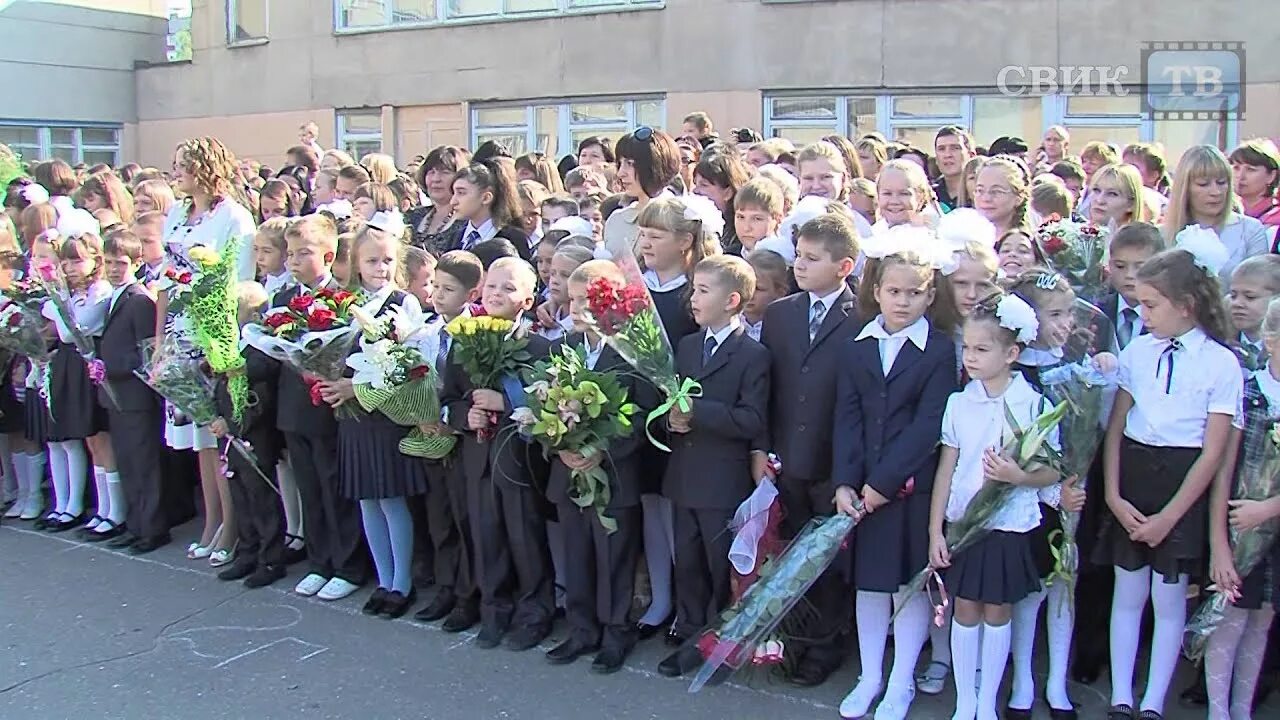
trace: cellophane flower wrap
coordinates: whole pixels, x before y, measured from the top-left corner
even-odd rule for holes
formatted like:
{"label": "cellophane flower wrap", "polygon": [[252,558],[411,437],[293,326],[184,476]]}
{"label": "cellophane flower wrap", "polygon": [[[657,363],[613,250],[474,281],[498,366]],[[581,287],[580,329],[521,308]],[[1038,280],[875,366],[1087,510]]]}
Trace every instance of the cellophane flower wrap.
{"label": "cellophane flower wrap", "polygon": [[[1232,499],[1266,500],[1280,494],[1280,424],[1260,417],[1258,421],[1247,422],[1242,437],[1236,469]],[[1185,629],[1183,647],[1188,658],[1194,660],[1203,656],[1209,638],[1224,618],[1226,608],[1236,600],[1238,589],[1214,586],[1209,588],[1212,592],[1191,617]],[[1241,531],[1228,527],[1233,564],[1240,578],[1245,578],[1264,561],[1280,534],[1280,518],[1272,517],[1257,526]]]}
{"label": "cellophane flower wrap", "polygon": [[[473,387],[505,392],[503,385],[504,379],[519,377],[520,371],[526,367],[531,355],[528,350],[528,326],[504,318],[482,315],[478,316],[458,316],[445,327],[451,339],[450,358],[463,368]],[[502,419],[497,412],[489,412],[491,426],[476,432],[479,439],[487,441],[496,436],[496,428]]]}
{"label": "cellophane flower wrap", "polygon": [[12,282],[9,289],[4,292],[4,297],[17,304],[38,317],[48,299],[47,287],[34,279],[19,279]]}
{"label": "cellophane flower wrap", "polygon": [[39,315],[16,302],[6,301],[0,308],[0,347],[17,355],[27,358],[36,363],[45,363],[49,359],[48,343],[43,333],[44,321]]}
{"label": "cellophane flower wrap", "polygon": [[569,499],[580,508],[593,508],[606,531],[611,534],[617,530],[617,522],[605,513],[612,497],[608,473],[604,468],[609,444],[615,439],[629,435],[633,429],[630,417],[639,411],[614,372],[597,372],[588,368],[584,349],[564,344],[559,353],[539,362],[526,372],[525,406],[515,409],[513,419],[549,452],[568,451],[586,456],[599,455],[602,463],[589,470],[570,470]]}
{"label": "cellophane flower wrap", "polygon": [[[359,296],[353,292],[323,288],[313,292],[301,292],[285,305],[268,311],[259,324],[248,324],[242,330],[244,342],[297,371],[311,387],[311,400],[314,406],[324,405],[317,383],[321,381],[333,382],[344,378],[347,358],[360,333],[359,325],[354,323],[351,308],[359,303]],[[336,416],[350,418],[358,415],[357,404],[345,403],[334,410]]]}
{"label": "cellophane flower wrap", "polygon": [[1039,244],[1051,266],[1065,277],[1077,295],[1090,301],[1095,301],[1106,292],[1105,256],[1110,230],[1093,225],[1061,218],[1055,214],[1039,227],[1038,234]]}
{"label": "cellophane flower wrap", "polygon": [[237,259],[241,243],[240,238],[231,238],[222,254],[204,245],[190,248],[188,255],[195,268],[176,275],[170,288],[169,311],[185,315],[192,332],[192,341],[202,353],[213,372],[228,375],[228,388],[236,421],[241,421],[249,399],[249,383],[244,371],[245,361],[240,351],[240,334],[236,288],[238,274]]}
{"label": "cellophane flower wrap", "polygon": [[[770,641],[778,626],[835,559],[857,522],[857,517],[840,513],[811,521],[780,555],[764,562],[756,578],[736,602],[721,613],[718,623],[700,638],[699,647],[705,660],[690,686],[690,692],[697,692],[723,667],[736,671],[753,664],[762,656],[761,647]],[[864,510],[860,501],[854,500],[858,518]]]}
{"label": "cellophane flower wrap", "polygon": [[421,311],[400,305],[390,308],[388,319],[378,318],[358,307],[350,309],[362,329],[359,352],[349,356],[345,362],[354,372],[352,382],[357,402],[367,412],[381,412],[395,424],[413,427],[408,435],[399,442],[399,450],[406,455],[438,460],[447,456],[457,442],[452,432],[437,430],[441,422],[441,408],[437,386],[438,376],[420,346],[426,335],[425,317]]}
{"label": "cellophane flower wrap", "polygon": [[[1045,466],[1061,469],[1061,456],[1050,444],[1051,437],[1067,413],[1068,403],[1063,401],[1042,412],[1026,429],[1020,427],[1018,421],[1006,404],[1004,433],[1012,436],[1003,444],[1001,453],[1027,472]],[[970,547],[990,532],[989,524],[1018,486],[1002,482],[986,481],[972,498],[960,518],[948,526],[945,537],[948,553],[952,556]],[[931,578],[937,578],[936,568],[926,567],[917,573],[903,588],[900,597],[907,598],[924,590]],[[941,622],[941,615],[935,612],[935,622]],[[899,608],[906,603],[895,603]]]}
{"label": "cellophane flower wrap", "polygon": [[33,278],[47,298],[47,305],[51,305],[63,326],[67,328],[76,349],[86,364],[89,377],[94,385],[102,388],[109,402],[115,409],[120,407],[116,394],[110,384],[105,382],[106,376],[105,364],[97,357],[97,347],[78,324],[73,310],[68,300],[71,293],[65,277],[57,265],[50,261],[34,266]]}
{"label": "cellophane flower wrap", "polygon": [[589,308],[586,319],[616,352],[664,394],[665,401],[648,414],[645,420],[646,435],[655,447],[670,452],[669,448],[653,436],[649,429],[651,423],[669,412],[672,407],[679,407],[682,412],[689,412],[692,398],[701,397],[701,385],[691,378],[682,379],[677,375],[672,347],[634,257],[626,254],[613,259],[623,271],[626,282],[622,286],[605,278],[596,279],[588,285],[587,293]]}

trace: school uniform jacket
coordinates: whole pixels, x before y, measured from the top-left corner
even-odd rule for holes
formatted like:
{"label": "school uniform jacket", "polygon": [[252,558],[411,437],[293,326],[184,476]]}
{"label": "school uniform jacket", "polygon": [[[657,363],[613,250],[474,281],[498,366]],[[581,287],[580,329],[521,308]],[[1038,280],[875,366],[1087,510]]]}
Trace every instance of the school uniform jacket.
{"label": "school uniform jacket", "polygon": [[215,388],[215,403],[219,415],[225,419],[232,435],[248,443],[256,456],[260,467],[273,469],[283,449],[283,437],[276,426],[277,408],[276,388],[281,374],[280,364],[254,347],[246,347],[242,354],[245,359],[244,371],[249,383],[250,401],[244,410],[240,421],[236,421],[231,397],[229,393],[227,376],[220,377]]}
{"label": "school uniform jacket", "polygon": [[843,355],[841,350],[860,330],[855,294],[846,287],[832,305],[812,343],[808,335],[811,298],[808,292],[797,293],[771,303],[766,310],[761,333],[761,343],[768,349],[771,360],[770,387],[771,391],[770,414],[765,433],[756,443],[755,449],[775,452],[782,462],[784,478],[826,484],[831,476],[832,421],[836,400],[833,389]]}
{"label": "school uniform jacket", "polygon": [[[609,476],[611,495],[608,509],[631,507],[639,504],[641,495],[640,472],[637,453],[647,442],[644,427],[644,420],[648,412],[659,404],[657,391],[649,382],[636,376],[629,364],[609,345],[605,343],[593,370],[603,373],[616,371],[619,384],[626,389],[628,401],[636,404],[641,409],[631,417],[632,431],[629,435],[612,440],[600,465]],[[546,499],[555,504],[571,504],[568,494],[571,478],[570,469],[553,454]],[[571,334],[561,341],[573,347],[582,347],[584,341],[582,334]],[[558,344],[552,352],[560,352]]]}
{"label": "school uniform jacket", "polygon": [[[332,408],[327,404],[316,405],[312,403],[309,386],[298,372],[291,367],[283,366],[279,374],[276,423],[281,432],[323,436],[336,434],[337,427]],[[278,292],[272,300],[272,307],[282,307],[299,294],[303,287],[300,283]],[[335,290],[340,288],[331,276],[323,287]]]}
{"label": "school uniform jacket", "polygon": [[845,343],[836,385],[832,468],[834,487],[848,486],[859,492],[867,483],[891,501],[905,488],[908,479],[914,478],[912,494],[930,494],[937,467],[937,451],[947,399],[957,388],[954,338],[931,328],[923,352],[911,341],[905,342],[887,376],[883,372],[878,340],[874,337]]}
{"label": "school uniform jacket", "polygon": [[752,492],[754,485],[750,467],[750,452],[753,441],[763,432],[767,417],[769,392],[769,359],[767,350],[738,326],[724,341],[703,367],[702,358],[705,331],[689,335],[680,341],[676,355],[676,371],[682,377],[692,377],[702,385],[703,396],[694,400],[689,433],[672,433],[670,445],[672,450],[664,478],[663,494],[675,503],[689,509],[734,509]]}
{"label": "school uniform jacket", "polygon": [[141,286],[135,283],[125,288],[108,312],[98,351],[105,368],[108,381],[119,403],[119,408],[112,408],[104,388],[98,388],[100,402],[104,407],[125,412],[151,411],[157,408],[158,396],[141,380],[133,372],[144,364],[140,342],[155,336],[156,311],[154,301]]}

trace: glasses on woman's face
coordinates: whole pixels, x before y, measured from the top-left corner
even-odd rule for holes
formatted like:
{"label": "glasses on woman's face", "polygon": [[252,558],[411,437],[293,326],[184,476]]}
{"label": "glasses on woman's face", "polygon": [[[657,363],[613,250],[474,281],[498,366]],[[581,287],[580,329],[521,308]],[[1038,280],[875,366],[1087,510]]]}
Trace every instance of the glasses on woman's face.
{"label": "glasses on woman's face", "polygon": [[1012,194],[1012,190],[998,186],[989,187],[979,186],[974,188],[974,195],[977,197],[989,197],[998,200],[1002,199]]}

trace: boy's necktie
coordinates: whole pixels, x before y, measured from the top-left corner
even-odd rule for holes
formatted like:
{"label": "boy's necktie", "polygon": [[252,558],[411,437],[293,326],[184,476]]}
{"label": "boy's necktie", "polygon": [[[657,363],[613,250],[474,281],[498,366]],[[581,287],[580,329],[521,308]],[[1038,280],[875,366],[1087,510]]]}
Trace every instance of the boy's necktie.
{"label": "boy's necktie", "polygon": [[818,300],[811,305],[810,319],[808,328],[809,338],[812,345],[821,327],[826,315],[827,311],[825,304]]}
{"label": "boy's necktie", "polygon": [[708,336],[704,343],[702,358],[702,362],[703,366],[707,365],[712,357],[717,344],[716,338],[713,336]]}

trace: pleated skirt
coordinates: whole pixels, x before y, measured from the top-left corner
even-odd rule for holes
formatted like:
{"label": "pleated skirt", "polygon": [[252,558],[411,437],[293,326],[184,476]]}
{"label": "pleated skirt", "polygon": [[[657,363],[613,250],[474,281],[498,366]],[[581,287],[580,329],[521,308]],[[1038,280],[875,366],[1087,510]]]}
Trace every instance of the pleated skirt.
{"label": "pleated skirt", "polygon": [[1032,554],[1030,533],[990,531],[970,547],[952,556],[951,565],[945,572],[946,587],[954,597],[990,605],[1013,604],[1040,589],[1040,579]]}
{"label": "pleated skirt", "polygon": [[338,422],[339,489],[343,496],[355,500],[392,498],[425,494],[429,483],[425,460],[400,453],[399,443],[412,428],[395,424],[378,411],[352,419],[343,419]]}
{"label": "pleated skirt", "polygon": [[90,380],[86,362],[72,344],[60,343],[50,362],[50,420],[47,440],[54,442],[83,439],[107,430],[107,410],[98,402],[98,389]]}

